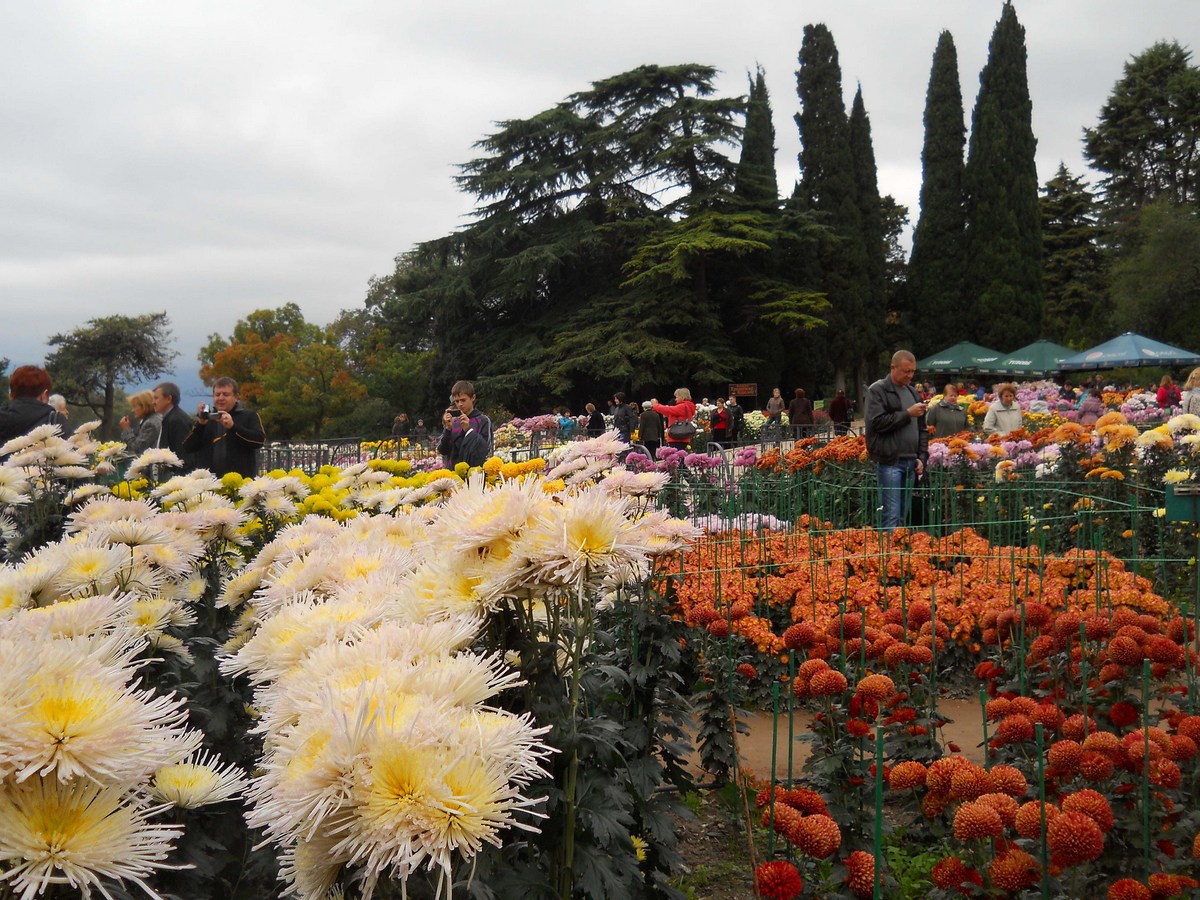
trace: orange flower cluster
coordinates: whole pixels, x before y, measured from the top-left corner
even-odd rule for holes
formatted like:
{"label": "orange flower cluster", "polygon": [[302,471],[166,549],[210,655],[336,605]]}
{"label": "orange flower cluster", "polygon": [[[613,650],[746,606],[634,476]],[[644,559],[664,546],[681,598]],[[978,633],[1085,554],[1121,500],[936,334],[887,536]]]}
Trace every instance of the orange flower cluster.
{"label": "orange flower cluster", "polygon": [[815,792],[804,788],[785,789],[778,785],[759,791],[755,804],[762,809],[761,820],[764,827],[770,827],[787,839],[802,853],[816,859],[831,858],[841,846],[842,838],[840,829],[835,821],[830,818],[823,798]]}
{"label": "orange flower cluster", "polygon": [[[1043,558],[1037,548],[994,546],[970,528],[940,538],[923,533],[896,532],[890,545],[874,530],[823,531],[821,522],[804,517],[795,532],[751,535],[730,531],[694,545],[684,561],[685,578],[678,586],[679,611],[689,625],[743,635],[765,656],[780,656],[789,645],[774,623],[811,625],[828,650],[841,650],[841,640],[867,641],[872,654],[883,656],[888,644],[932,647],[934,603],[939,644],[948,639],[977,653],[983,645],[1010,640],[1024,604],[1027,623],[1032,608],[1050,613],[1071,612],[1088,621],[1100,610],[1118,606],[1161,622],[1171,609],[1146,578],[1128,571],[1121,560],[1104,553],[1076,550]],[[842,609],[860,617],[866,628],[852,633],[844,627]],[[1146,641],[1145,654],[1166,654],[1165,644]]]}
{"label": "orange flower cluster", "polygon": [[852,462],[867,462],[869,458],[864,437],[859,435],[840,435],[822,444],[816,436],[797,440],[789,452],[781,456],[778,450],[772,450],[763,454],[756,464],[756,468],[777,472],[794,472],[811,469],[818,474],[828,462],[844,464]]}

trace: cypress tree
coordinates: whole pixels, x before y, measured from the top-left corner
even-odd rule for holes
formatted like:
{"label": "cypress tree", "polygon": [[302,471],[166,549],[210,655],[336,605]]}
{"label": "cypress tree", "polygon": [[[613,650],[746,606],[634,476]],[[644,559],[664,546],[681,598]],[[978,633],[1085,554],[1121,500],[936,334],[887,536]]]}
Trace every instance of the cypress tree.
{"label": "cypress tree", "polygon": [[831,302],[828,330],[817,337],[833,367],[836,386],[845,387],[847,374],[858,371],[871,346],[863,338],[870,290],[867,253],[862,238],[862,225],[847,118],[843,101],[840,64],[833,36],[824,24],[806,25],[799,57],[797,87],[801,110],[796,116],[802,146],[799,158],[801,178],[793,199],[797,208],[812,212],[817,223],[830,229],[838,240],[822,245],[817,263],[819,288]]}
{"label": "cypress tree", "polygon": [[[870,120],[865,108],[860,84],[853,101],[849,122],[849,138],[863,245],[866,256],[868,293],[865,297],[860,337],[863,345],[864,358],[881,350],[881,330],[886,314],[886,290],[885,243],[881,201],[878,190],[877,169],[871,134]],[[866,376],[866,372],[860,372],[860,383]]]}
{"label": "cypress tree", "polygon": [[1041,200],[1043,241],[1044,245],[1045,337],[1074,346],[1085,346],[1103,338],[1109,326],[1107,317],[1099,314],[1103,296],[1103,262],[1099,246],[1100,230],[1097,219],[1095,199],[1080,177],[1073,176],[1061,162],[1058,171],[1043,187]]}
{"label": "cypress tree", "polygon": [[1043,308],[1041,221],[1035,160],[1036,141],[1032,132],[1024,34],[1011,2],[1006,2],[991,38],[988,59],[980,75],[980,88],[973,114],[966,175],[967,209],[965,297],[977,305],[976,340],[1004,352],[1040,337]]}
{"label": "cypress tree", "polygon": [[734,193],[739,205],[760,209],[776,210],[779,197],[775,160],[776,148],[770,101],[763,71],[759,68],[750,83],[742,142],[742,151],[735,175]]}
{"label": "cypress tree", "polygon": [[934,51],[924,113],[923,175],[919,213],[908,270],[908,307],[921,325],[914,329],[916,352],[921,356],[940,350],[975,332],[968,307],[963,303],[962,278],[964,260],[965,220],[963,189],[966,133],[955,43],[949,31],[942,31]]}

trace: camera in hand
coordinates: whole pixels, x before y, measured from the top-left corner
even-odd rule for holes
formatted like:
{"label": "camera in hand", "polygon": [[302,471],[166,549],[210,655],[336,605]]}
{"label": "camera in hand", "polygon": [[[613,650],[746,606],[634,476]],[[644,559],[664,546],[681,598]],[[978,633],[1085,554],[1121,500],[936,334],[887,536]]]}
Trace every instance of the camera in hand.
{"label": "camera in hand", "polygon": [[212,407],[207,404],[202,404],[197,415],[198,420],[202,422],[207,422],[212,414]]}

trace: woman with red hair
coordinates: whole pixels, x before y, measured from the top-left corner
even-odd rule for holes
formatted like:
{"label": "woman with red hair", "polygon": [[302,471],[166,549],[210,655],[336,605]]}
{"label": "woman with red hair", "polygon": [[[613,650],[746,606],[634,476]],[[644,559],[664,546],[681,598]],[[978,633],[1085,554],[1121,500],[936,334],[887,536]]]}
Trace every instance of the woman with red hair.
{"label": "woman with red hair", "polygon": [[71,432],[66,419],[46,402],[53,387],[49,374],[39,366],[25,365],[14,370],[10,378],[9,402],[6,408],[0,410],[0,444],[27,433],[43,424],[57,424],[65,435]]}

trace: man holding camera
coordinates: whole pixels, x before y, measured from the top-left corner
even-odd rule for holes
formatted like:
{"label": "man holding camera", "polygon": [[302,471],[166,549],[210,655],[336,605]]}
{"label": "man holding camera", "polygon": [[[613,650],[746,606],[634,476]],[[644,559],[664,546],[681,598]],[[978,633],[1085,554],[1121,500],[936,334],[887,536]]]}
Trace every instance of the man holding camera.
{"label": "man holding camera", "polygon": [[475,408],[476,391],[472,382],[461,380],[454,384],[451,393],[451,406],[443,413],[442,422],[444,429],[437,448],[447,469],[453,468],[458,462],[466,462],[470,467],[481,466],[492,452],[492,423],[488,417]]}
{"label": "man holding camera", "polygon": [[893,354],[889,375],[873,383],[866,392],[865,426],[868,454],[876,466],[881,511],[880,529],[889,533],[908,522],[915,482],[923,476],[924,464],[928,457],[928,434],[925,421],[927,406],[910,384],[916,370],[915,356],[907,350],[898,350]]}
{"label": "man holding camera", "polygon": [[257,475],[257,452],[265,440],[265,433],[258,413],[239,406],[238,383],[230,377],[220,377],[214,381],[212,406],[200,404],[195,422],[183,443],[183,449],[194,455],[195,468],[205,468],[220,476],[233,471],[249,479]]}

